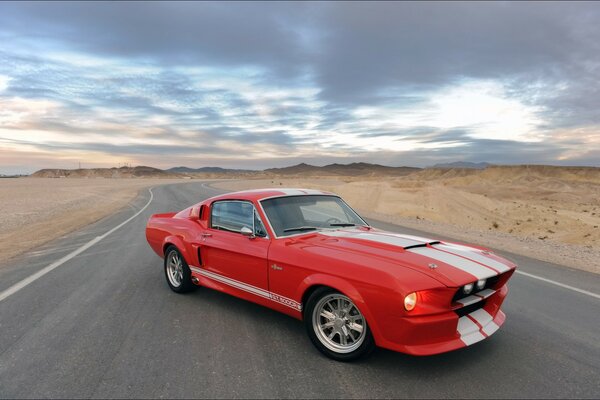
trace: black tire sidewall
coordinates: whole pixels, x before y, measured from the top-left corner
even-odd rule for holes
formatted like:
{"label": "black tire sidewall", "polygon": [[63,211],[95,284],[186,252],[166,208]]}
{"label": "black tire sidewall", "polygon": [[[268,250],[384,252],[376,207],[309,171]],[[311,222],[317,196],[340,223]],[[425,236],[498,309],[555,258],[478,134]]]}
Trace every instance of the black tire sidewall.
{"label": "black tire sidewall", "polygon": [[324,346],[318,338],[316,333],[315,333],[312,321],[312,316],[315,307],[319,300],[325,296],[336,293],[343,294],[343,293],[327,287],[316,289],[311,295],[306,303],[304,310],[303,320],[309,337],[312,342],[318,350],[329,358],[339,361],[352,361],[361,358],[366,357],[372,353],[375,348],[375,343],[371,331],[365,317],[365,323],[367,327],[367,333],[364,341],[357,349],[349,353],[338,353],[331,350]]}
{"label": "black tire sidewall", "polygon": [[[197,287],[193,283],[191,279],[191,271],[185,259],[182,255],[180,251],[174,246],[170,246],[165,250],[164,265],[164,270],[165,276],[167,283],[172,290],[177,293],[185,293],[193,290]],[[182,284],[178,287],[173,286],[169,278],[168,273],[168,260],[170,255],[174,250],[182,260],[183,274]]]}

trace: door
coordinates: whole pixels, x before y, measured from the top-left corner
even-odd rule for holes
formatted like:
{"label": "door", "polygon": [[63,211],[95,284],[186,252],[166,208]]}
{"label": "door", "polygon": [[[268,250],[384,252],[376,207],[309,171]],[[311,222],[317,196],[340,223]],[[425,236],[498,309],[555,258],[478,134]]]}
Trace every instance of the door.
{"label": "door", "polygon": [[263,297],[268,296],[268,286],[267,257],[270,241],[252,203],[248,201],[221,200],[213,203],[210,208],[209,229],[203,233],[200,243],[200,256],[202,260],[202,275],[226,285]]}

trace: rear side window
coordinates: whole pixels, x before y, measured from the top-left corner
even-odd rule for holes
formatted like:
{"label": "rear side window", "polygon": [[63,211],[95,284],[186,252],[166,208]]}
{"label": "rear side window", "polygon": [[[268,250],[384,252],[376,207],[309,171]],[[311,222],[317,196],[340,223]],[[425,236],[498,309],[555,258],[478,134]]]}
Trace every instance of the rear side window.
{"label": "rear side window", "polygon": [[224,230],[237,233],[240,233],[242,228],[246,227],[253,230],[254,222],[254,208],[251,203],[242,201],[219,201],[221,202],[216,202],[212,205],[211,220],[211,227],[214,229]]}

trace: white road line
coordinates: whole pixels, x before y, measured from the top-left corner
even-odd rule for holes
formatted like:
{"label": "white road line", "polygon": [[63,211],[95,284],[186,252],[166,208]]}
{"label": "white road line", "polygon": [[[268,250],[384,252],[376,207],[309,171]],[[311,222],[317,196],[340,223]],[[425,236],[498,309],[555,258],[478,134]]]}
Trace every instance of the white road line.
{"label": "white road line", "polygon": [[598,294],[581,289],[552,280],[535,275],[518,270],[514,271],[518,274],[524,275],[536,279],[558,286],[564,288],[595,298],[600,299],[600,294]]}
{"label": "white road line", "polygon": [[0,301],[2,301],[13,294],[55,269],[61,265],[75,257],[108,236],[135,218],[139,215],[149,206],[153,199],[153,195],[152,188],[149,188],[150,198],[144,207],[137,212],[132,216],[123,222],[102,235],[95,238],[58,260],[45,267],[36,273],[22,280],[0,293]]}

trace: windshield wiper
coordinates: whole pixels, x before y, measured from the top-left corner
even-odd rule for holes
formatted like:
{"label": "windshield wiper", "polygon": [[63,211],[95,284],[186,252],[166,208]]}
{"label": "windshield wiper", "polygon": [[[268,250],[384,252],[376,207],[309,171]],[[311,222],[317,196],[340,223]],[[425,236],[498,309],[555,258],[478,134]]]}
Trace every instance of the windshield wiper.
{"label": "windshield wiper", "polygon": [[333,223],[329,225],[335,227],[345,227],[356,226],[356,224],[352,223]]}
{"label": "windshield wiper", "polygon": [[316,227],[306,226],[302,226],[300,227],[288,228],[283,230],[283,232],[302,231],[308,231],[315,230],[319,229]]}

